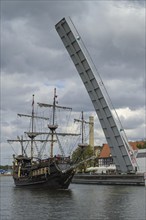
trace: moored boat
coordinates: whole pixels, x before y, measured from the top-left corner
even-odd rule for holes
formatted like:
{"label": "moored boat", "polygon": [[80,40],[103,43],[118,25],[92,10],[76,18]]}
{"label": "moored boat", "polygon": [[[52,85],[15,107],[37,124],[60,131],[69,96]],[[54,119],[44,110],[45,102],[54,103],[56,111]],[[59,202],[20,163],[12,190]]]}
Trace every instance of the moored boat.
{"label": "moored boat", "polygon": [[[75,170],[78,165],[77,163],[73,163],[70,156],[65,156],[64,150],[59,140],[58,136],[61,135],[65,136],[67,135],[76,136],[81,134],[71,133],[57,133],[58,126],[55,120],[56,112],[56,108],[68,110],[72,110],[69,108],[57,105],[57,100],[56,89],[54,89],[54,95],[53,104],[37,103],[39,107],[47,107],[52,108],[52,120],[49,119],[51,122],[48,126],[49,132],[36,132],[34,128],[34,121],[36,118],[46,120],[48,121],[47,117],[41,117],[35,115],[34,106],[34,94],[32,101],[32,115],[19,114],[17,115],[31,118],[31,131],[25,133],[29,139],[25,139],[18,137],[17,140],[8,140],[8,142],[12,142],[16,141],[20,143],[21,147],[21,154],[17,155],[13,155],[13,178],[16,186],[21,187],[40,187],[44,188],[45,187],[49,189],[66,189],[68,188],[75,173]],[[38,142],[48,144],[50,142],[49,146],[50,150],[50,155],[47,157],[42,157],[42,153],[44,150],[44,144],[38,151],[37,144]],[[54,155],[54,146],[57,141],[61,154],[57,155]],[[37,148],[38,152],[37,156],[34,155],[34,148]],[[36,139],[42,135],[46,135],[45,139]],[[27,151],[29,149],[30,155],[28,155]],[[27,143],[25,147],[24,148],[24,143]]]}

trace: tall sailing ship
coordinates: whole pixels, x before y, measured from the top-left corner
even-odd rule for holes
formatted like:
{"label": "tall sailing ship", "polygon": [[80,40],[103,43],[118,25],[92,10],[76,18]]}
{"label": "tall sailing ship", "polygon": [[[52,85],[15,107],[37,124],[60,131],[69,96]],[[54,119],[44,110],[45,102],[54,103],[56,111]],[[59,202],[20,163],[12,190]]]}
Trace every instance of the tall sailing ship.
{"label": "tall sailing ship", "polygon": [[[28,139],[19,138],[19,137],[15,140],[8,140],[9,143],[15,141],[20,142],[21,146],[21,155],[13,155],[13,178],[16,186],[21,187],[39,187],[43,188],[46,187],[52,189],[66,189],[68,188],[75,173],[76,167],[80,164],[77,160],[74,164],[69,156],[65,156],[65,154],[58,137],[60,135],[64,136],[69,135],[76,136],[81,134],[69,133],[57,133],[58,126],[55,120],[56,113],[56,109],[72,110],[69,108],[57,105],[57,100],[56,89],[54,89],[54,93],[53,104],[37,103],[39,107],[46,107],[52,109],[52,119],[48,126],[49,132],[36,132],[34,129],[34,122],[35,118],[50,121],[50,119],[46,117],[36,116],[34,109],[34,94],[32,101],[32,115],[19,114],[17,115],[31,118],[31,131],[25,132],[28,137]],[[38,157],[34,156],[34,150],[37,142],[46,143],[48,144],[50,142],[49,146],[50,148],[50,155],[46,158],[42,158],[41,154],[43,150],[43,146],[40,150],[37,156]],[[54,144],[57,142],[60,149],[61,153],[60,155],[54,155]],[[29,142],[30,152],[30,156],[26,153],[27,149],[23,145],[24,142]],[[46,135],[46,138],[43,140],[37,138],[42,135]],[[82,152],[84,149],[82,146]]]}

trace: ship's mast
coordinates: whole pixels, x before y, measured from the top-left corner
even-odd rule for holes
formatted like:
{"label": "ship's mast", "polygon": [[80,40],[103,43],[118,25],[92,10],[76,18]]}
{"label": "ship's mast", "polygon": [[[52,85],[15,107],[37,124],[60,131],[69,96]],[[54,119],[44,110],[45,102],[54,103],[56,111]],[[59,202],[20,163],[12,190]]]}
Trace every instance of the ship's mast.
{"label": "ship's mast", "polygon": [[84,115],[82,110],[81,115],[81,119],[74,119],[74,122],[80,122],[81,124],[81,143],[79,143],[79,147],[83,147],[81,148],[86,147],[89,145],[83,141],[85,140],[84,133],[84,125],[85,123],[89,123],[90,122],[86,122],[84,119]]}
{"label": "ship's mast", "polygon": [[[31,146],[31,161],[33,160],[34,148],[33,150],[34,146],[33,145],[34,139],[37,135],[36,131],[35,133],[34,130],[34,118],[37,118],[37,116],[34,115],[34,95],[33,93],[32,100],[32,111],[31,115],[19,114],[17,115],[19,116],[30,117],[31,119],[31,130],[30,132],[26,132],[29,138],[30,138]],[[23,146],[23,142],[29,142],[29,140],[24,140],[22,136],[21,140],[19,136],[18,135],[17,140],[6,140],[9,142],[20,142],[21,146],[22,156],[25,153],[26,156],[26,153]],[[43,119],[43,117],[39,117],[39,118]],[[46,121],[46,118],[45,119]]]}
{"label": "ship's mast", "polygon": [[82,129],[82,144],[84,141],[84,121],[83,110],[82,112],[82,118],[80,119],[82,119],[81,123]]}
{"label": "ship's mast", "polygon": [[[34,131],[34,95],[33,93],[32,100],[32,116],[31,125],[31,129],[32,135]],[[33,150],[34,152],[33,145],[33,141],[35,136],[33,135],[31,137],[31,161],[33,158]]]}
{"label": "ship's mast", "polygon": [[[51,143],[50,155],[51,159],[53,156],[53,152],[54,142],[56,142],[56,139],[54,137],[57,135],[56,130],[58,127],[59,126],[55,123],[56,109],[72,110],[72,108],[61,106],[57,105],[57,100],[56,102],[57,97],[56,92],[56,88],[54,88],[54,93],[53,104],[38,103],[39,106],[42,107],[52,107],[53,111],[52,120],[52,124],[49,124],[48,127],[50,129],[51,133],[51,141],[50,139]],[[69,135],[69,134],[61,134],[64,135]],[[63,150],[61,147],[61,151],[63,152]],[[71,135],[73,134],[70,134],[70,136]]]}
{"label": "ship's mast", "polygon": [[57,96],[56,93],[56,89],[55,87],[54,92],[53,106],[53,110],[52,123],[51,125],[48,125],[49,130],[50,128],[51,134],[51,145],[50,156],[52,159],[53,155],[53,148],[55,140],[54,139],[54,135],[56,128],[57,130],[58,125],[56,124],[55,123],[55,119],[56,105],[56,100]]}
{"label": "ship's mast", "polygon": [[[54,90],[54,95],[53,102],[52,104],[38,103],[39,107],[51,107],[53,111],[52,112],[52,123],[49,124],[48,127],[50,130],[50,132],[38,132],[34,131],[34,119],[40,119],[47,120],[51,119],[47,117],[43,117],[35,115],[34,106],[34,96],[33,94],[32,101],[32,111],[30,115],[26,114],[18,114],[19,117],[27,117],[31,118],[31,126],[30,131],[26,132],[23,132],[31,139],[25,139],[17,137],[17,139],[15,140],[7,140],[9,143],[14,142],[20,142],[21,146],[22,154],[25,153],[26,156],[25,148],[24,150],[23,144],[24,142],[29,143],[30,143],[31,155],[31,160],[33,159],[34,153],[34,141],[37,142],[45,143],[47,142],[51,142],[50,157],[53,157],[53,152],[54,142],[58,142],[60,150],[63,156],[65,156],[64,151],[58,138],[58,136],[78,136],[81,134],[72,133],[68,133],[62,132],[56,133],[56,128],[57,130],[58,126],[55,122],[56,114],[56,109],[60,109],[72,111],[72,108],[61,106],[58,105],[56,100],[57,98],[56,91],[56,87]],[[38,135],[47,135],[46,139],[45,140],[39,139],[35,139],[36,136],[40,136]],[[48,140],[48,137],[50,137],[50,140]]]}
{"label": "ship's mast", "polygon": [[21,140],[19,136],[17,136],[18,140],[20,141],[21,147],[21,151],[22,155],[24,155],[24,151],[23,140],[23,136],[21,136]]}

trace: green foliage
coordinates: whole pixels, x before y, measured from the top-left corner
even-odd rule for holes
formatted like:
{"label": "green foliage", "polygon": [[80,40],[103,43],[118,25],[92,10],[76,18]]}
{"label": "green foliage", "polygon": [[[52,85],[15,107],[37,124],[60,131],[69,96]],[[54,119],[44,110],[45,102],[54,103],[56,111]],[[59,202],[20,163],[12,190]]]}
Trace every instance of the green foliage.
{"label": "green foliage", "polygon": [[8,165],[0,165],[0,169],[7,170],[12,169],[12,166]]}
{"label": "green foliage", "polygon": [[[78,163],[93,156],[94,155],[94,151],[92,147],[88,146],[84,149],[80,148],[82,147],[77,147],[77,149],[73,152],[72,157],[72,159],[74,163]],[[78,166],[78,171],[80,172],[84,171],[82,172],[86,172],[86,168],[94,165],[94,161],[92,160],[88,160],[90,161],[86,161],[82,163],[82,164]]]}
{"label": "green foliage", "polygon": [[144,141],[143,144],[137,144],[137,148],[140,149],[146,149],[146,141]]}

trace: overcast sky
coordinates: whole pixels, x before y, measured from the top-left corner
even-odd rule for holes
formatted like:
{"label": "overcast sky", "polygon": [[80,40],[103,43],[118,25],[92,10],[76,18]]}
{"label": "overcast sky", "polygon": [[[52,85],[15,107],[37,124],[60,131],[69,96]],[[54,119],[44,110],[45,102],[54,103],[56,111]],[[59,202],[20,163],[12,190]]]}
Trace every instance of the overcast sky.
{"label": "overcast sky", "polygon": [[145,138],[145,91],[145,78],[145,1],[60,1],[34,1],[20,0],[12,1],[1,1],[1,120],[1,164],[5,164],[10,163],[13,152],[6,139],[15,139],[19,132],[18,124],[16,123],[17,113],[23,113],[29,110],[32,96],[34,93],[36,101],[45,102],[52,100],[53,88],[56,86],[59,102],[65,105],[73,107],[74,112],[79,114],[83,109],[87,120],[90,115],[95,116],[95,144],[102,145],[105,141],[103,133],[86,90],[72,62],[55,29],[55,24],[63,18],[69,16],[72,20],[83,40],[95,64],[120,118],[129,140],[140,140]]}

